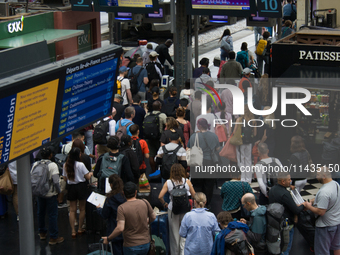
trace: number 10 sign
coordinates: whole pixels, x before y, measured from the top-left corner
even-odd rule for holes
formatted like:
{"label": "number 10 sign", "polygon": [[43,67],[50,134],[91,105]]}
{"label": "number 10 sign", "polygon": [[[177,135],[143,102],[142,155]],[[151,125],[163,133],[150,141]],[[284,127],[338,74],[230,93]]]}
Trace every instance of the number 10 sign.
{"label": "number 10 sign", "polygon": [[282,17],[282,11],[281,0],[257,0],[257,5],[258,13],[260,17],[265,17],[278,18]]}

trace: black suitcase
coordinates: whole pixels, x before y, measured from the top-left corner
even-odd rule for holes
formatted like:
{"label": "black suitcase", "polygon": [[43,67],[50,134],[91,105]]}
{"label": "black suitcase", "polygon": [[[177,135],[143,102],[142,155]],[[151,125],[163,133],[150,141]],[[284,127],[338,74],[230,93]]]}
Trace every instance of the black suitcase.
{"label": "black suitcase", "polygon": [[161,211],[165,209],[162,204],[159,200],[158,198],[159,194],[162,189],[163,185],[162,183],[150,183],[151,189],[150,193],[149,202],[152,207],[152,208],[157,207]]}
{"label": "black suitcase", "polygon": [[157,171],[149,175],[148,179],[149,181],[149,183],[161,183],[161,177],[160,170],[157,170]]}
{"label": "black suitcase", "polygon": [[313,225],[311,217],[311,212],[309,211],[302,211],[299,215],[298,220],[297,227],[299,231],[306,241],[310,247],[311,248],[314,250],[314,242],[315,232],[315,228]]}

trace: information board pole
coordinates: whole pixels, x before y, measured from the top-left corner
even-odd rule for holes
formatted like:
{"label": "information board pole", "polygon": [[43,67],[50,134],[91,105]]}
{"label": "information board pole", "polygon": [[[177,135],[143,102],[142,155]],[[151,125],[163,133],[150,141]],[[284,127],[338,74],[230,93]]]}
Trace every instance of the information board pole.
{"label": "information board pole", "polygon": [[35,253],[34,223],[33,216],[32,190],[31,186],[30,169],[30,157],[31,156],[27,155],[17,160],[17,183],[18,191],[19,211],[19,230],[20,252],[21,255],[34,255]]}
{"label": "information board pole", "polygon": [[198,19],[198,15],[194,15],[194,28],[195,32],[194,30],[195,42],[195,52],[194,50],[195,54],[195,68],[196,68],[200,67],[198,65],[198,53],[199,55],[198,46],[199,48],[198,43],[198,32],[199,28]]}

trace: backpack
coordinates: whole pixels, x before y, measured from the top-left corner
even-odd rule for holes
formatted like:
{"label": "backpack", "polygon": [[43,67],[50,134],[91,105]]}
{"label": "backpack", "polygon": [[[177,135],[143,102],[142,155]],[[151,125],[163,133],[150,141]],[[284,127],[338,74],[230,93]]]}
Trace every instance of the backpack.
{"label": "backpack", "polygon": [[244,54],[243,52],[245,51],[239,51],[237,54],[236,61],[240,63],[241,64],[243,69],[249,66],[249,59],[247,50]]}
{"label": "backpack", "polygon": [[179,144],[176,149],[171,151],[168,151],[165,147],[165,145],[162,146],[163,153],[161,171],[161,177],[166,180],[170,178],[170,171],[173,164],[178,163],[177,155],[176,155],[179,150],[181,147]]}
{"label": "backpack", "polygon": [[124,98],[126,91],[125,89],[124,94],[122,94],[122,81],[127,78],[118,77],[116,81],[117,87],[117,94],[122,95],[123,99]]}
{"label": "backpack", "polygon": [[266,52],[267,42],[267,40],[261,39],[260,39],[256,48],[256,51],[255,52],[257,55],[264,56]]}
{"label": "backpack", "polygon": [[254,254],[253,248],[247,240],[246,235],[241,229],[235,229],[225,236],[225,244],[227,249],[232,252],[236,255],[249,255]]}
{"label": "backpack", "polygon": [[50,188],[51,183],[48,165],[53,162],[49,161],[38,161],[38,162],[32,169],[30,173],[31,174],[32,194],[34,196],[41,197],[45,197],[47,194]]}
{"label": "backpack", "polygon": [[104,120],[100,121],[100,123],[95,126],[93,134],[93,142],[96,144],[101,144],[99,145],[106,144],[107,144],[107,137],[109,130],[109,121],[112,119],[109,119],[105,121]]}
{"label": "backpack", "polygon": [[293,4],[291,4],[291,13],[289,17],[289,19],[293,22],[296,20],[297,16],[297,14],[293,7]]}
{"label": "backpack", "polygon": [[186,180],[186,178],[184,182],[185,183],[176,186],[172,179],[171,181],[173,185],[173,189],[171,190],[170,194],[172,198],[172,213],[174,213],[176,215],[185,213],[189,212],[191,208],[189,200],[187,193],[187,189],[185,188]]}
{"label": "backpack", "polygon": [[160,70],[160,71],[163,75],[163,70],[162,66],[158,63],[153,62],[149,62],[145,67],[145,68],[147,71],[149,82],[149,86],[150,84],[153,79],[158,79],[159,81],[160,77],[157,71],[156,70],[155,66],[157,65],[157,66]]}
{"label": "backpack", "polygon": [[261,166],[266,166],[267,170],[265,173],[266,173],[267,182],[267,186],[268,190],[276,184],[277,184],[277,180],[278,174],[280,171],[276,172],[277,171],[269,171],[269,167],[272,170],[277,169],[278,166],[281,170],[281,166],[276,162],[275,158],[271,157],[272,161],[268,163],[263,162],[262,160],[257,163],[263,165]]}
{"label": "backpack", "polygon": [[288,246],[289,240],[289,226],[287,220],[283,217],[284,211],[284,206],[278,203],[272,203],[267,206],[266,219],[267,217],[266,240],[267,247],[269,253],[274,254],[280,254],[286,250]]}
{"label": "backpack", "polygon": [[141,86],[142,85],[138,86],[138,78],[140,74],[140,73],[145,69],[141,67],[137,74],[134,74],[132,69],[131,72],[131,73],[129,77],[130,85],[130,87],[132,95],[134,95],[138,93]]}
{"label": "backpack", "polygon": [[146,139],[151,139],[155,140],[160,138],[159,118],[159,114],[161,113],[153,114],[151,111],[151,114],[145,117],[143,123],[143,134]]}
{"label": "backpack", "polygon": [[162,112],[168,117],[172,117],[176,118],[176,102],[177,100],[172,101],[174,102],[169,102],[169,100],[166,100],[166,102],[162,107],[161,113]]}
{"label": "backpack", "polygon": [[116,135],[119,139],[120,141],[121,139],[121,137],[125,134],[126,136],[127,132],[127,128],[133,124],[133,122],[131,121],[128,122],[124,125],[121,124],[121,119],[119,122],[119,127],[116,133]]}
{"label": "backpack", "polygon": [[107,152],[101,156],[102,160],[100,168],[98,175],[100,180],[98,183],[98,189],[102,191],[105,190],[105,185],[104,179],[107,178],[113,174],[117,174],[120,178],[121,177],[122,159],[123,161],[124,155],[120,154],[117,156],[112,156]]}
{"label": "backpack", "polygon": [[139,167],[143,163],[144,157],[141,146],[139,141],[141,140],[139,138],[135,140],[132,140],[132,144],[131,149],[136,153],[138,161]]}

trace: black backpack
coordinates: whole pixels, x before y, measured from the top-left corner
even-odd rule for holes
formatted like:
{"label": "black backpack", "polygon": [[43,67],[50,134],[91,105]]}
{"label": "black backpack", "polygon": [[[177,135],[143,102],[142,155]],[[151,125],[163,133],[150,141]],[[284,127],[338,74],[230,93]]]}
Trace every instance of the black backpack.
{"label": "black backpack", "polygon": [[143,134],[146,139],[151,139],[155,140],[160,138],[159,117],[159,115],[160,113],[155,114],[151,113],[151,114],[145,117],[143,123]]}
{"label": "black backpack", "polygon": [[225,237],[225,245],[227,249],[228,250],[232,252],[236,255],[249,255],[253,254],[253,248],[247,240],[246,235],[241,229],[235,229],[228,233]]}
{"label": "black backpack", "polygon": [[145,68],[140,68],[140,69],[137,74],[134,74],[132,69],[131,72],[131,73],[129,77],[130,84],[130,88],[132,95],[134,95],[138,93],[141,86],[138,86],[138,78],[140,74],[144,69]]}
{"label": "black backpack", "polygon": [[157,66],[160,70],[163,76],[163,66],[162,68],[161,64],[153,62],[149,62],[146,66],[145,68],[147,71],[149,82],[149,86],[150,84],[153,79],[158,79],[159,81],[160,77],[157,71],[156,70],[155,64],[156,66],[157,64]]}
{"label": "black backpack", "polygon": [[109,130],[109,121],[112,119],[109,119],[105,121],[103,120],[101,120],[100,123],[95,126],[93,136],[93,140],[95,144],[107,144],[107,138],[106,138],[108,134]]}
{"label": "black backpack", "polygon": [[140,167],[143,162],[144,157],[141,146],[139,141],[140,141],[139,137],[138,139],[132,141],[132,144],[131,149],[136,153],[139,165]]}
{"label": "black backpack", "polygon": [[293,23],[296,19],[297,17],[297,14],[293,7],[294,4],[291,4],[291,12],[289,20],[290,19]]}
{"label": "black backpack", "polygon": [[176,155],[179,150],[181,147],[179,144],[176,149],[171,151],[168,151],[165,147],[165,145],[162,146],[163,153],[161,171],[161,177],[166,180],[170,178],[170,171],[173,164],[178,163],[177,155]]}
{"label": "black backpack", "polygon": [[185,183],[176,186],[172,179],[171,181],[173,185],[173,189],[171,190],[170,194],[172,198],[172,213],[176,214],[174,215],[186,213],[190,211],[190,204],[189,199],[187,193],[187,189],[185,188],[186,180],[186,178],[184,182]]}
{"label": "black backpack", "polygon": [[271,157],[272,161],[268,163],[263,162],[262,160],[257,163],[262,165],[266,167],[267,169],[266,173],[267,181],[267,186],[269,189],[275,185],[276,183],[277,185],[277,181],[278,173],[281,171],[269,171],[269,168],[274,170],[275,168],[276,170],[278,166],[281,170],[281,166],[276,162],[275,158]]}
{"label": "black backpack", "polygon": [[176,118],[176,98],[173,102],[169,102],[169,100],[167,100],[167,102],[162,106],[162,110],[161,111],[166,114],[167,117],[172,117]]}

